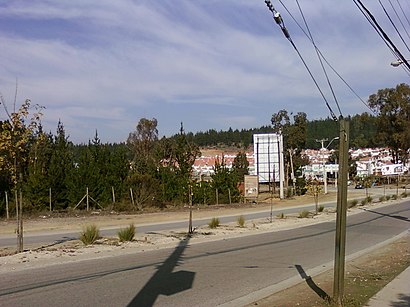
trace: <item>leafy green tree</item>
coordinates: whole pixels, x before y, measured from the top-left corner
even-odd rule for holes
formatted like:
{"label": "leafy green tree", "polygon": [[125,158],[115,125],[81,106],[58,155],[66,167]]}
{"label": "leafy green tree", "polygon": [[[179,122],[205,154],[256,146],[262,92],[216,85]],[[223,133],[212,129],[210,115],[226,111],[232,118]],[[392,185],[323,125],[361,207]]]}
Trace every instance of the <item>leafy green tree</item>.
{"label": "leafy green tree", "polygon": [[217,189],[219,197],[218,201],[221,203],[229,203],[229,196],[231,197],[231,201],[235,202],[239,200],[239,195],[240,195],[237,183],[236,177],[233,170],[231,170],[226,166],[224,155],[222,158],[215,161],[214,169],[214,173],[215,174],[211,175],[212,181],[212,186],[214,190]]}
{"label": "leafy green tree", "polygon": [[378,132],[377,137],[389,147],[392,153],[394,163],[398,163],[400,159],[404,163],[406,163],[408,156],[408,150],[410,147],[410,86],[406,84],[402,83],[393,88],[389,88],[381,89],[375,94],[370,95],[368,100],[369,106],[379,114],[377,122]]}
{"label": "leafy green tree", "polygon": [[236,176],[238,184],[240,182],[244,182],[244,176],[249,174],[249,162],[248,160],[245,152],[239,152],[234,159],[232,166],[233,170],[233,174]]}
{"label": "leafy green tree", "polygon": [[48,171],[48,180],[49,188],[51,188],[52,202],[53,209],[66,209],[69,205],[68,191],[70,184],[69,179],[71,178],[75,181],[77,180],[69,176],[74,171],[73,152],[73,144],[68,140],[63,123],[59,120],[57,127],[56,135],[54,137],[52,148],[53,148],[50,160],[49,170]]}
{"label": "leafy green tree", "polygon": [[24,187],[25,193],[25,198],[29,201],[32,206],[32,209],[41,210],[48,208],[49,200],[49,177],[50,161],[52,154],[52,135],[49,135],[43,132],[40,125],[40,128],[30,148],[28,164],[28,170],[26,183]]}

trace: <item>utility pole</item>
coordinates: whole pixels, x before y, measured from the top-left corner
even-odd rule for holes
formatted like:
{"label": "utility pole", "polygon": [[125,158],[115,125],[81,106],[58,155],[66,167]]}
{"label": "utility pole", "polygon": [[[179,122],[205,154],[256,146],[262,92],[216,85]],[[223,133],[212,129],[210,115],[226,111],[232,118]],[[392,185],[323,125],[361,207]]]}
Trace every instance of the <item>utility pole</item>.
{"label": "utility pole", "polygon": [[342,306],[344,293],[345,254],[346,232],[347,193],[348,169],[349,130],[349,122],[341,117],[339,123],[339,132],[340,130],[339,143],[340,156],[339,167],[339,174],[337,198],[336,234],[335,239],[335,252],[334,273],[334,277],[333,300],[340,306]]}
{"label": "utility pole", "polygon": [[321,143],[321,150],[320,148],[321,153],[322,163],[322,168],[323,172],[322,172],[324,187],[324,194],[326,194],[328,193],[327,186],[327,174],[325,165],[324,154],[324,150],[326,149],[324,146],[324,142],[328,141],[327,137],[326,139],[317,140],[315,141]]}

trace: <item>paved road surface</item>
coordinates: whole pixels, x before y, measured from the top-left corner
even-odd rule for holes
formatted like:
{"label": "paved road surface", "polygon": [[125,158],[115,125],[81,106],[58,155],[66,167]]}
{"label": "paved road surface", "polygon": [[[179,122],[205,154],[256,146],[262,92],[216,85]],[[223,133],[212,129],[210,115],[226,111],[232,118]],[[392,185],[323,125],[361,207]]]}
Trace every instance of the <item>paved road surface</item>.
{"label": "paved road surface", "polygon": [[[334,221],[296,229],[191,245],[189,240],[182,241],[177,248],[154,251],[130,255],[71,263],[4,274],[0,275],[0,305],[5,306],[189,306],[214,306],[226,303],[232,306],[239,306],[249,302],[249,295],[263,293],[263,290],[309,272],[326,265],[334,258]],[[368,211],[348,217],[347,255],[361,251],[393,237],[409,229],[410,215],[410,201]]]}

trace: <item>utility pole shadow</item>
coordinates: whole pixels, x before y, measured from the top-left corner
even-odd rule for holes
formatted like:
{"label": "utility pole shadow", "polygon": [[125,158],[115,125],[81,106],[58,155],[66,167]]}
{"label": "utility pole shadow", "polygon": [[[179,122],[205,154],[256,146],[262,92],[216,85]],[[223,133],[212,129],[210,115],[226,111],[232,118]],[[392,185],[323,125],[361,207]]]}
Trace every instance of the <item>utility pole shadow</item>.
{"label": "utility pole shadow", "polygon": [[153,306],[153,305],[160,294],[169,296],[192,288],[193,281],[195,276],[195,272],[181,271],[173,272],[174,268],[180,264],[180,260],[184,251],[188,245],[191,236],[187,235],[184,239],[182,239],[171,255],[167,258],[163,264],[159,266],[155,274],[150,279],[136,296],[132,300],[128,305],[129,307],[138,306]]}
{"label": "utility pole shadow", "polygon": [[316,285],[311,276],[307,275],[301,265],[295,265],[296,268],[301,277],[305,280],[308,286],[320,297],[325,301],[329,303],[332,299],[326,292]]}

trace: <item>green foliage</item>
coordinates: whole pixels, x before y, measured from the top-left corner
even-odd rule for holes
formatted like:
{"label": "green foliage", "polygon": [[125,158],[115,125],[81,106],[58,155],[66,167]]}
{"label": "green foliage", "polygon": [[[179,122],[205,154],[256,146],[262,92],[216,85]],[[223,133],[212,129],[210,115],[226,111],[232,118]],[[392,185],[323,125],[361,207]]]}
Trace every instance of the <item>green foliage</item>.
{"label": "green foliage", "polygon": [[310,213],[308,210],[304,210],[300,212],[299,213],[299,218],[305,218],[309,217]]}
{"label": "green foliage", "polygon": [[134,237],[135,237],[136,229],[134,224],[132,224],[127,227],[127,228],[119,230],[118,235],[120,242],[131,241],[133,241]]}
{"label": "green foliage", "polygon": [[394,194],[392,195],[391,196],[392,201],[393,200],[397,200],[398,199],[398,195]]}
{"label": "green foliage", "polygon": [[406,192],[402,192],[401,196],[402,198],[406,198],[408,195],[408,193]]}
{"label": "green foliage", "polygon": [[234,175],[236,176],[236,181],[239,182],[244,182],[244,176],[249,174],[249,162],[248,160],[245,152],[239,152],[234,159],[232,166]]}
{"label": "green foliage", "polygon": [[348,207],[351,208],[357,206],[359,202],[357,199],[353,199],[355,200],[350,201]]}
{"label": "green foliage", "polygon": [[243,228],[245,224],[245,219],[242,215],[237,218],[237,223],[239,227]]}
{"label": "green foliage", "polygon": [[214,218],[216,217],[212,218],[210,222],[208,224],[209,228],[213,229],[218,227],[219,225],[220,227],[220,223],[219,218]]}
{"label": "green foliage", "polygon": [[392,152],[393,160],[397,164],[399,160],[406,161],[408,157],[408,150],[410,147],[410,132],[408,128],[410,125],[410,86],[406,84],[402,83],[393,88],[389,88],[381,89],[375,94],[370,95],[368,101],[370,107],[379,114],[377,121],[377,137],[380,141],[388,146]]}
{"label": "green foliage", "polygon": [[89,225],[83,228],[83,230],[80,234],[79,240],[80,239],[84,245],[90,245],[96,242],[100,237],[99,230],[97,226],[93,224],[94,225]]}
{"label": "green foliage", "polygon": [[210,177],[212,177],[212,185],[213,189],[218,191],[218,199],[219,203],[229,203],[229,196],[231,197],[231,201],[235,202],[239,200],[239,192],[236,178],[233,174],[233,170],[231,170],[226,166],[224,156],[220,160],[216,160],[214,168],[214,174]]}
{"label": "green foliage", "polygon": [[379,199],[380,202],[383,202],[387,200],[385,196],[380,196]]}
{"label": "green foliage", "polygon": [[282,211],[281,213],[277,215],[277,218],[281,219],[285,219],[286,217],[284,213]]}
{"label": "green foliage", "polygon": [[366,202],[368,203],[372,203],[373,199],[371,196],[367,196],[366,198]]}
{"label": "green foliage", "polygon": [[324,210],[324,206],[322,205],[321,204],[318,208],[318,212],[323,212]]}
{"label": "green foliage", "polygon": [[360,201],[361,206],[362,205],[363,206],[367,204],[368,202],[367,198],[363,199]]}
{"label": "green foliage", "polygon": [[389,200],[393,197],[390,195],[386,195],[385,198],[386,196],[386,200]]}

